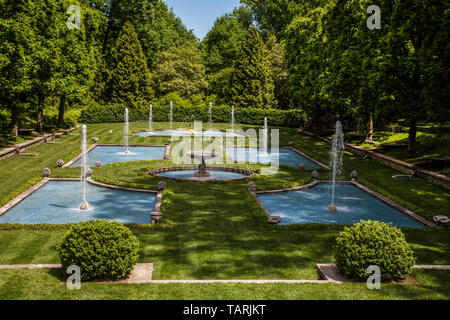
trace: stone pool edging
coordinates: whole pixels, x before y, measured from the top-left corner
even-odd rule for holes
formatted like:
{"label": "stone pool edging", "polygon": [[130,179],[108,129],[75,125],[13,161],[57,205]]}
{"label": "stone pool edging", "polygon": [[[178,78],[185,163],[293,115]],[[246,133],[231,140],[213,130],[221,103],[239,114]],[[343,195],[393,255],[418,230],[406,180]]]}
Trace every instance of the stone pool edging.
{"label": "stone pool edging", "polygon": [[0,151],[0,160],[4,160],[12,156],[21,154],[24,151],[28,149],[39,145],[43,143],[48,143],[55,138],[68,134],[72,131],[77,129],[82,126],[80,125],[75,126],[75,127],[61,131],[56,133],[52,133],[46,134],[24,142],[19,144],[16,144],[10,147],[5,148]]}
{"label": "stone pool edging", "polygon": [[[86,151],[87,155],[88,154],[97,147],[124,147],[124,145],[120,144],[99,144],[95,143],[89,147]],[[129,145],[129,147],[149,147],[147,148],[153,147],[157,148],[158,147],[165,147],[166,149],[166,156],[168,151],[169,153],[169,158],[170,156],[170,144],[168,145]],[[62,168],[66,168],[71,166],[82,157],[83,153],[80,153],[71,160],[62,166]],[[168,159],[163,159],[166,160],[170,160]]]}
{"label": "stone pool edging", "polygon": [[281,147],[281,149],[289,149],[295,152],[305,158],[315,163],[324,169],[330,170],[330,167],[324,164],[310,156],[303,152],[299,150],[294,147]]}
{"label": "stone pool edging", "polygon": [[240,173],[246,175],[245,177],[230,179],[202,179],[194,180],[168,177],[157,175],[165,172],[184,171],[188,171],[197,170],[200,168],[197,166],[181,166],[179,167],[172,167],[158,168],[150,170],[145,174],[156,177],[176,181],[199,182],[226,182],[243,180],[251,178],[258,176],[256,172],[251,171],[237,168],[227,167],[211,167],[207,166],[206,169],[208,171],[224,171],[229,172]]}
{"label": "stone pool edging", "polygon": [[[404,207],[392,200],[379,193],[356,181],[340,181],[335,184],[348,185],[353,185],[366,192],[384,203],[397,210],[416,221],[427,227],[435,228],[439,228],[439,226],[429,221],[423,217]],[[320,184],[331,184],[331,181],[321,181],[317,180],[301,186],[276,190],[271,190],[251,192],[251,193],[256,199],[258,203],[270,219],[271,215],[262,202],[258,197],[259,194],[268,194],[283,193],[299,191],[309,189],[314,187]]]}
{"label": "stone pool edging", "polygon": [[[77,182],[82,181],[78,178],[44,178],[33,186],[25,191],[15,198],[0,208],[0,217],[1,217],[14,207],[19,204],[32,194],[38,190],[46,184],[51,181],[60,181]],[[91,184],[99,187],[122,191],[156,194],[155,204],[150,214],[151,219],[153,224],[152,214],[159,214],[162,218],[163,214],[160,212],[161,204],[162,206],[163,191],[140,189],[111,185],[102,183],[96,181],[89,177],[86,181]]]}

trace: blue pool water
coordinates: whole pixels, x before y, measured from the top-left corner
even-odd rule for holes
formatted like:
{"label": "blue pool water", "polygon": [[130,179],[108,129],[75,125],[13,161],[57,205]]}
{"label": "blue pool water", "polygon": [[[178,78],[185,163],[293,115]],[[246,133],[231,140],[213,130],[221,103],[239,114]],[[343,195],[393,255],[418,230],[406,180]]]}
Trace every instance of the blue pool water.
{"label": "blue pool water", "polygon": [[[123,146],[98,146],[88,153],[88,162],[89,166],[93,167],[96,161],[101,161],[103,165],[114,163],[124,162],[128,162],[144,160],[160,160],[164,159],[166,147],[129,147],[130,154],[125,154],[125,150]],[[72,167],[81,167],[81,159],[80,159],[73,164],[72,163]]]}
{"label": "blue pool water", "polygon": [[264,155],[255,148],[225,148],[226,154],[234,160],[241,162],[251,162],[270,163],[274,163],[278,160],[280,165],[285,165],[293,167],[298,168],[299,164],[304,164],[306,169],[317,169],[321,167],[309,159],[302,156],[296,152],[290,149],[279,149],[279,153],[272,153],[272,149],[268,148],[268,154]]}
{"label": "blue pool water", "polygon": [[336,204],[339,210],[335,213],[331,213],[327,210],[331,199],[329,185],[318,185],[310,189],[299,191],[284,193],[259,195],[258,197],[272,216],[281,216],[282,220],[281,225],[317,223],[328,224],[332,224],[349,225],[357,223],[363,220],[371,220],[392,223],[396,226],[405,227],[424,227],[423,225],[367,193],[354,185],[336,185]]}
{"label": "blue pool water", "polygon": [[[196,136],[189,133],[188,130],[172,130],[174,131],[166,130],[156,130],[151,132],[139,132],[135,134],[138,136],[148,137],[151,136]],[[199,131],[195,134],[198,136],[209,137],[226,137],[228,132],[215,130],[211,130],[209,131]],[[229,138],[230,137],[238,137],[245,136],[244,134],[234,132],[236,133],[228,133]]]}
{"label": "blue pool water", "polygon": [[[246,175],[240,173],[223,171],[216,171],[212,170],[208,171],[212,177],[206,178],[199,178],[202,180],[218,180],[237,179],[246,177]],[[195,173],[199,170],[181,170],[179,171],[174,171],[166,172],[158,174],[158,176],[173,178],[191,180],[200,180],[195,177]]]}
{"label": "blue pool water", "polygon": [[78,209],[82,199],[80,191],[81,187],[81,182],[50,181],[12,209],[0,218],[0,223],[40,224],[40,223],[61,224],[74,223],[96,219],[102,219],[113,220],[127,224],[133,223],[140,224],[147,224],[151,223],[150,213],[153,211],[156,199],[156,194],[132,192],[109,189],[87,184],[87,200],[90,205],[91,209],[85,212]]}

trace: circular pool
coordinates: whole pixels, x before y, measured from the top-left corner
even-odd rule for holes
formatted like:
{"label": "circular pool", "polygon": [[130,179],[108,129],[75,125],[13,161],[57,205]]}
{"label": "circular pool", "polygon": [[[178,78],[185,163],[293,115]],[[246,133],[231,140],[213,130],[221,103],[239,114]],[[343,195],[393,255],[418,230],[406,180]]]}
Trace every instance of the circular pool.
{"label": "circular pool", "polygon": [[178,167],[155,169],[148,172],[148,174],[160,177],[179,180],[204,181],[231,181],[245,179],[257,174],[251,171],[235,168],[205,167],[209,176],[199,176],[199,166],[190,166],[188,167]]}

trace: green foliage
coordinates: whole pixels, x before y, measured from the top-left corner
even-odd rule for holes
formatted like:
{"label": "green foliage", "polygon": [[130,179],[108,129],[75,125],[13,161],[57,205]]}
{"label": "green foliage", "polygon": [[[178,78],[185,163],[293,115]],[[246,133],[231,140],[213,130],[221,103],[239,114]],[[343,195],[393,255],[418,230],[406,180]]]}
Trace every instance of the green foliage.
{"label": "green foliage", "polygon": [[57,249],[60,256],[63,269],[64,270],[73,265],[79,266],[81,270],[81,279],[85,281],[90,280],[117,280],[124,279],[133,269],[138,259],[139,242],[129,229],[122,224],[103,220],[92,220],[94,221],[83,222],[73,225],[70,230],[65,236]]}
{"label": "green foliage", "polygon": [[106,96],[111,98],[112,102],[123,103],[130,107],[137,107],[147,105],[153,98],[153,91],[151,87],[151,77],[150,72],[147,66],[147,62],[132,24],[127,22],[124,26],[112,50],[108,65],[108,80],[106,92]]}
{"label": "green foliage", "polygon": [[274,89],[272,76],[270,70],[270,65],[267,56],[267,51],[264,43],[258,31],[255,27],[250,27],[247,31],[245,37],[242,42],[238,59],[235,64],[232,77],[231,96],[231,104],[239,107],[270,108],[275,105],[276,101],[274,95]]}
{"label": "green foliage", "polygon": [[381,271],[381,276],[383,281],[399,280],[404,278],[410,271],[415,262],[412,250],[406,241],[405,237],[399,228],[384,223],[373,221],[362,221],[362,222],[346,228],[339,235],[336,240],[336,252],[335,256],[336,262],[341,272],[352,279],[357,280],[368,279],[367,268],[370,266],[378,266]]}
{"label": "green foliage", "polygon": [[167,51],[161,53],[154,74],[154,78],[158,94],[161,96],[174,92],[178,92],[183,99],[190,99],[193,95],[204,94],[207,87],[207,83],[205,79],[205,72],[201,57],[197,49],[190,44],[187,43],[177,47],[173,47]]}
{"label": "green foliage", "polygon": [[[304,118],[303,111],[294,109],[290,110],[262,109],[256,108],[235,108],[235,115],[236,123],[247,124],[260,125],[264,122],[264,118],[267,117],[268,121],[271,126],[289,127],[297,128]],[[123,122],[123,116],[126,105],[115,104],[117,105],[106,105],[104,106],[96,105],[83,110],[79,121],[82,123],[106,123]],[[184,122],[191,118],[205,123],[209,122],[209,114],[207,106],[184,106],[174,105],[173,110],[173,121],[178,122]],[[230,123],[231,119],[231,107],[227,106],[214,106],[212,110],[212,121],[218,123]],[[156,122],[167,122],[170,108],[168,105],[153,105],[153,120]],[[130,109],[129,112],[130,121],[147,121],[148,117],[148,108]]]}

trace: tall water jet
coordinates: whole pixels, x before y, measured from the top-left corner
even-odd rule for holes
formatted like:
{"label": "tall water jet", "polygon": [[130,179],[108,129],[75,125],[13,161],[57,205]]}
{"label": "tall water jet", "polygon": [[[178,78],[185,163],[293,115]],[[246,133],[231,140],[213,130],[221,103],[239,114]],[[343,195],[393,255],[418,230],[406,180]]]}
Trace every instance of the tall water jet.
{"label": "tall water jet", "polygon": [[125,110],[125,117],[124,134],[125,152],[125,154],[129,154],[129,117],[129,112],[127,107]]}
{"label": "tall water jet", "polygon": [[235,108],[233,104],[231,114],[231,123],[232,131],[234,132],[235,115]]}
{"label": "tall water jet", "polygon": [[265,156],[269,155],[268,154],[268,122],[267,117],[265,117],[264,122],[264,127],[262,139],[263,141],[262,150],[262,154]]}
{"label": "tall water jet", "polygon": [[212,126],[212,102],[210,102],[209,105],[209,127],[211,130]]}
{"label": "tall water jet", "polygon": [[86,193],[86,186],[88,174],[89,166],[88,168],[87,153],[87,129],[86,125],[82,125],[81,143],[82,157],[81,172],[82,194],[82,201],[80,205],[80,209],[83,211],[87,211],[89,209],[89,205],[87,201]]}
{"label": "tall water jet", "polygon": [[331,159],[332,177],[331,194],[332,192],[331,203],[328,209],[331,213],[337,211],[337,207],[335,203],[335,196],[336,176],[341,174],[343,166],[343,156],[345,147],[344,144],[344,136],[341,122],[339,120],[336,124],[336,131],[332,141],[332,152]]}
{"label": "tall water jet", "polygon": [[170,131],[173,131],[173,103],[171,100],[170,105],[170,111],[169,115],[170,127]]}
{"label": "tall water jet", "polygon": [[149,118],[149,134],[153,134],[153,126],[152,128],[153,117],[152,104],[150,105]]}

